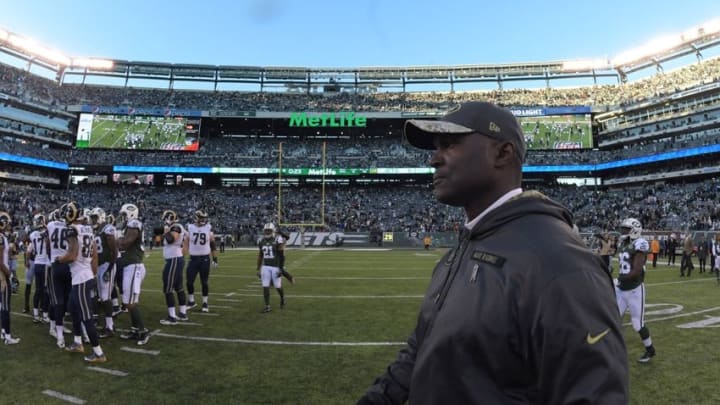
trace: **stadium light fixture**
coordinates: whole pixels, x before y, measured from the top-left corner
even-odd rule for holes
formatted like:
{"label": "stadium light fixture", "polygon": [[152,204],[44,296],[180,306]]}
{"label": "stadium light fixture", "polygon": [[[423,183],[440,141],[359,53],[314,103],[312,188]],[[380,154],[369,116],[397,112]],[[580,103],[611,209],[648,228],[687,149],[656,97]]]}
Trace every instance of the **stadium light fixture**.
{"label": "stadium light fixture", "polygon": [[581,71],[598,70],[606,70],[612,68],[608,59],[594,59],[592,60],[581,60],[567,61],[563,62],[561,70],[571,72]]}
{"label": "stadium light fixture", "polygon": [[714,19],[709,21],[701,25],[701,27],[705,33],[705,35],[714,34],[720,32],[720,18],[716,18]]}
{"label": "stadium light fixture", "polygon": [[71,64],[71,59],[60,52],[59,51],[47,48],[41,45],[34,40],[22,37],[15,34],[10,34],[8,43],[20,49],[35,55],[42,59],[55,63],[55,64],[67,66]]}
{"label": "stadium light fixture", "polygon": [[655,39],[644,45],[621,53],[612,60],[612,65],[616,67],[623,66],[647,57],[658,54],[676,47],[683,43],[681,36],[677,35],[667,35]]}
{"label": "stadium light fixture", "polygon": [[71,67],[77,67],[95,69],[102,70],[109,69],[113,69],[114,65],[113,61],[104,59],[84,58],[73,58]]}

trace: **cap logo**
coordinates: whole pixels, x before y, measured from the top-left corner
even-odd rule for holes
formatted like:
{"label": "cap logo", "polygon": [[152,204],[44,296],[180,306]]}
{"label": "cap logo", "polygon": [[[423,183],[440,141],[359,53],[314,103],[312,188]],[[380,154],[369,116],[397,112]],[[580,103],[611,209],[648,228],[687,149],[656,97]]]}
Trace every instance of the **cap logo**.
{"label": "cap logo", "polygon": [[489,131],[496,132],[501,132],[501,130],[499,126],[493,122],[490,122],[489,127]]}

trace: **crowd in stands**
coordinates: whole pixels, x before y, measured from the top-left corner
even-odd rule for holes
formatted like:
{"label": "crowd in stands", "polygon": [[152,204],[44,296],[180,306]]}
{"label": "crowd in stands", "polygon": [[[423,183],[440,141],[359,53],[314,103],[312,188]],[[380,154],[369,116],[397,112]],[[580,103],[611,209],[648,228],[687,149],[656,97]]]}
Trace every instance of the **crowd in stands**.
{"label": "crowd in stands", "polygon": [[[205,91],[124,88],[69,84],[63,85],[0,63],[0,93],[56,108],[79,104],[111,106],[156,107],[163,106],[220,111],[444,111],[460,101],[484,99],[506,105],[549,106],[577,105],[614,106],[648,100],[702,84],[720,81],[720,59],[716,58],[678,70],[623,84],[586,87],[465,92],[342,94],[332,96],[265,92]],[[277,211],[277,191],[273,188],[244,187],[211,189],[188,186],[169,187],[98,185],[71,186],[67,191],[0,183],[0,208],[11,212],[21,226],[30,224],[33,212],[48,212],[71,199],[86,207],[100,206],[115,213],[124,202],[136,202],[150,227],[159,224],[163,209],[174,209],[187,221],[195,209],[202,207],[209,211],[217,233],[230,233],[238,240],[251,241],[264,223],[275,218]],[[629,216],[638,217],[647,229],[681,230],[687,228],[699,230],[720,230],[720,204],[717,181],[708,180],[691,183],[672,183],[628,189],[564,186],[531,185],[566,205],[575,215],[576,221],[583,230],[615,230],[620,219]],[[33,141],[31,134],[60,140],[68,136],[41,127],[0,117],[0,151],[78,165],[211,166],[228,167],[278,167],[278,140],[255,137],[209,137],[201,139],[201,148],[197,153],[175,152],[88,150],[47,146]],[[465,221],[464,215],[460,209],[437,204],[428,186],[329,187],[326,193],[326,224],[330,230],[353,232],[395,231],[400,232],[453,231]],[[720,143],[720,128],[707,128],[691,132],[674,130],[720,118],[717,108],[698,112],[679,111],[669,116],[648,117],[646,124],[634,122],[632,128],[619,128],[603,139],[649,134],[645,140],[611,150],[529,151],[526,165],[591,164]],[[367,138],[327,140],[326,165],[332,168],[427,167],[430,154],[404,145],[397,138]],[[318,222],[322,199],[318,188],[290,188],[283,197],[283,216],[286,222]],[[322,167],[321,139],[284,142],[282,167]],[[673,168],[696,168],[713,162],[680,163]],[[640,167],[623,174],[630,176],[658,171]]]}
{"label": "crowd in stands", "polygon": [[[203,208],[208,211],[217,234],[231,234],[238,241],[252,243],[266,222],[275,220],[277,213],[277,189],[244,187],[232,188],[203,188],[191,186],[158,187],[134,185],[80,185],[64,190],[0,183],[0,210],[11,212],[19,229],[31,223],[32,215],[39,212],[47,213],[70,200],[76,201],[83,207],[101,206],[108,212],[117,213],[121,205],[129,202],[137,204],[146,225],[146,237],[150,238],[153,227],[161,225],[161,213],[167,209],[174,209],[183,221],[189,221],[195,209]],[[526,184],[525,189],[536,189],[565,205],[574,214],[577,225],[584,231],[617,230],[620,221],[629,216],[640,218],[645,229],[660,230],[720,230],[720,182],[713,179],[691,183],[670,183],[656,186],[619,189],[603,189],[562,185]],[[466,220],[461,208],[447,206],[436,202],[429,186],[390,186],[360,187],[326,186],[325,201],[327,231],[358,232],[437,232],[456,231]],[[323,199],[320,189],[315,187],[284,188],[282,197],[283,219],[285,223],[319,223]]]}
{"label": "crowd in stands", "polygon": [[[21,142],[6,141],[0,142],[0,152],[32,157],[76,165],[127,165],[207,167],[261,167],[276,168],[280,163],[278,157],[279,139],[212,137],[203,140],[198,152],[119,150],[95,150],[48,147],[25,140]],[[327,168],[422,167],[427,167],[431,153],[402,144],[399,138],[356,138],[352,139],[331,139],[326,141],[325,164]],[[720,128],[690,134],[680,135],[670,139],[660,139],[640,142],[617,149],[601,151],[597,150],[529,150],[525,165],[550,165],[595,164],[720,143]],[[321,139],[302,140],[283,140],[283,153],[282,166],[290,168],[319,168],[323,166]],[[4,132],[0,127],[0,136]]]}
{"label": "crowd in stands", "polygon": [[666,73],[661,72],[644,79],[613,85],[600,85],[569,88],[516,89],[461,92],[416,92],[340,93],[335,95],[276,92],[202,91],[186,90],[149,89],[72,84],[60,85],[56,82],[0,63],[0,91],[30,102],[44,103],[51,106],[81,105],[152,107],[170,107],[196,109],[207,111],[337,111],[375,112],[394,111],[421,112],[446,111],[450,106],[464,101],[483,99],[503,105],[522,106],[561,106],[574,105],[613,106],[630,104],[663,96],[706,83],[720,81],[720,58],[713,58]]}
{"label": "crowd in stands", "polygon": [[[146,224],[146,236],[150,236],[151,229],[161,224],[162,212],[167,209],[174,209],[184,221],[190,221],[193,212],[200,207],[207,210],[211,218],[216,234],[232,234],[237,241],[251,241],[260,233],[264,223],[275,220],[277,213],[277,189],[271,187],[255,188],[250,187],[209,189],[190,186],[159,187],[129,185],[119,186],[93,185],[74,186],[67,190],[57,190],[0,183],[0,209],[10,212],[16,220],[16,226],[21,227],[29,225],[33,214],[39,212],[47,213],[70,200],[76,201],[83,207],[101,206],[108,212],[117,213],[122,204],[130,202],[137,204]],[[349,232],[398,231],[450,231],[463,220],[460,209],[438,205],[434,200],[428,187],[385,187],[381,188],[347,187],[327,187],[325,197],[325,221],[329,230]],[[317,223],[321,222],[322,192],[319,188],[288,188],[283,191],[282,202],[284,223]]]}

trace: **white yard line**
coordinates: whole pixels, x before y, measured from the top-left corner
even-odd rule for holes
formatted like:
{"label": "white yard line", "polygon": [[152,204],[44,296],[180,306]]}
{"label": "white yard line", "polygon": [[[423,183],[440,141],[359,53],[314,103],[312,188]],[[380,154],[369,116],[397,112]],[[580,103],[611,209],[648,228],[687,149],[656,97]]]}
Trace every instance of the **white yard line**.
{"label": "white yard line", "polygon": [[130,352],[144,354],[152,355],[156,356],[160,354],[160,351],[150,350],[141,349],[124,346],[120,348],[120,350]]}
{"label": "white yard line", "polygon": [[109,369],[104,368],[100,367],[90,366],[86,369],[94,371],[122,377],[129,375],[130,374],[119,370]]}
{"label": "white yard line", "polygon": [[208,337],[187,336],[163,333],[158,333],[157,336],[187,340],[198,341],[253,344],[268,345],[304,346],[400,346],[406,344],[406,342],[314,342],[310,341],[306,342],[296,341],[297,342],[289,341],[261,340],[243,339],[235,339]]}
{"label": "white yard line", "polygon": [[48,396],[52,397],[68,402],[76,404],[84,404],[87,402],[84,400],[76,397],[51,390],[46,390],[42,391],[42,393]]}

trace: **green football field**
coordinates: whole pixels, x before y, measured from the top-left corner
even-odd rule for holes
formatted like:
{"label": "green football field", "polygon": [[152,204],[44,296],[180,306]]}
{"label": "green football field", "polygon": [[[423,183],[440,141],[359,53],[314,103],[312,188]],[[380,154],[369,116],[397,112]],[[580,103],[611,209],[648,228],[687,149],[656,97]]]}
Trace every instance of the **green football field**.
{"label": "green football field", "polygon": [[[13,333],[23,339],[18,346],[0,345],[0,367],[3,377],[2,403],[33,404],[60,404],[70,400],[107,404],[349,404],[354,402],[393,359],[413,327],[419,305],[433,267],[444,251],[438,250],[353,251],[296,249],[288,251],[288,269],[298,278],[295,286],[284,281],[288,305],[281,311],[277,294],[272,294],[273,313],[260,314],[263,305],[261,288],[255,274],[256,251],[234,250],[220,254],[220,267],[211,271],[210,314],[202,314],[196,309],[189,312],[190,323],[166,327],[158,322],[167,315],[161,289],[161,250],[150,250],[141,303],[144,321],[154,334],[145,347],[116,338],[101,341],[109,361],[90,369],[79,354],[70,354],[57,349],[46,325],[36,325],[22,312],[22,293],[12,297]],[[720,286],[708,274],[693,274],[693,278],[679,278],[677,268],[662,267],[647,270],[647,320],[658,354],[648,365],[635,362],[643,351],[639,336],[633,331],[626,316],[625,329],[630,359],[632,404],[719,404],[720,394],[716,388],[720,367],[716,328],[720,323]],[[129,328],[128,314],[121,314],[115,322],[118,328]],[[49,395],[65,395],[65,401]],[[200,286],[196,281],[196,298]]]}
{"label": "green football field", "polygon": [[528,149],[565,149],[592,148],[593,146],[590,118],[583,115],[567,115],[563,116],[519,117],[519,120],[527,143]]}
{"label": "green football field", "polygon": [[162,146],[167,144],[184,145],[185,141],[185,131],[183,122],[174,118],[156,117],[145,117],[111,116],[95,115],[93,120],[89,147],[94,148],[145,149],[166,149]]}

